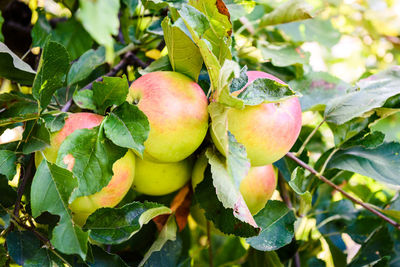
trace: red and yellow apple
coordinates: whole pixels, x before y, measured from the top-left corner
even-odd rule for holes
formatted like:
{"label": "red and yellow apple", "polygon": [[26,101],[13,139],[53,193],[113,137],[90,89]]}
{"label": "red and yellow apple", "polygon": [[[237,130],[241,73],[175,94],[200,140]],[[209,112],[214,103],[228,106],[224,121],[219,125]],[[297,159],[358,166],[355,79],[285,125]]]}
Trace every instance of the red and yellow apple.
{"label": "red and yellow apple", "polygon": [[131,84],[127,101],[139,104],[138,107],[147,117],[150,124],[150,132],[148,138],[145,142],[144,159],[159,162],[177,162],[186,158],[194,152],[202,142],[207,132],[208,126],[207,98],[200,86],[189,78],[182,74],[174,72],[164,71],[166,72],[154,72],[143,75]]}
{"label": "red and yellow apple", "polygon": [[[302,120],[301,117],[301,108],[297,96],[277,103],[264,103],[254,106],[247,106],[242,110],[233,108],[229,108],[227,116],[227,121],[228,129],[235,137],[237,141],[245,146],[247,154],[252,166],[262,166],[270,164],[282,158],[291,148],[297,139],[301,129]],[[247,71],[248,81],[245,87],[258,78],[266,78],[285,84],[284,82],[270,74],[258,71]],[[222,154],[226,155],[225,150],[216,138],[213,130],[211,130],[211,135],[214,142],[218,149]]]}
{"label": "red and yellow apple", "polygon": [[[277,184],[276,177],[276,173],[272,165],[267,165],[265,166],[251,167],[246,177],[241,181],[239,189],[248,208],[253,215],[259,212],[264,207],[267,202],[272,196]],[[192,185],[194,191],[196,187],[204,178],[204,172],[207,166],[207,158],[203,153],[198,159],[195,164],[193,168],[192,179]]]}
{"label": "red and yellow apple", "polygon": [[168,194],[177,190],[187,183],[191,178],[193,162],[190,157],[179,162],[167,163],[160,163],[142,159],[136,157],[135,178],[131,187],[138,192],[148,195],[157,196]]}
{"label": "red and yellow apple", "polygon": [[[121,158],[114,163],[112,167],[114,174],[108,185],[98,192],[89,196],[80,197],[74,200],[69,206],[72,212],[73,218],[76,223],[80,225],[83,225],[89,215],[99,208],[104,207],[113,207],[118,204],[129,190],[134,179],[135,165],[135,156],[133,152],[130,150]],[[43,153],[47,160],[52,163],[56,162],[58,150],[65,138],[76,130],[85,128],[88,129],[98,126],[102,122],[103,118],[102,116],[90,113],[74,113],[69,115],[65,122],[64,127],[59,131],[51,135],[51,142],[50,147],[44,149]],[[41,152],[35,152],[35,163],[37,167],[43,159]]]}

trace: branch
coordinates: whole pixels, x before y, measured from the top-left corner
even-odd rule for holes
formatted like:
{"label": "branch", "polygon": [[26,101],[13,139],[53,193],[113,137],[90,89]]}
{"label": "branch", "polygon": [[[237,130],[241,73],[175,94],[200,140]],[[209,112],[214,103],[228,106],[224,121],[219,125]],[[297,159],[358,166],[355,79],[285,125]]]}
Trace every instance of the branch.
{"label": "branch", "polygon": [[210,222],[211,221],[207,220],[207,225],[206,223],[207,229],[207,241],[208,245],[209,261],[209,266],[211,267],[215,266],[213,264],[213,254],[212,249],[211,232],[211,227]]}
{"label": "branch", "polygon": [[385,215],[359,200],[355,198],[346,192],[341,188],[316,171],[316,170],[311,167],[295,156],[293,153],[289,152],[286,156],[308,171],[313,174],[322,181],[341,193],[343,195],[354,203],[355,203],[361,206],[379,217],[399,230],[400,230],[400,224]]}
{"label": "branch", "polygon": [[[90,83],[80,90],[89,89],[91,89],[93,85],[94,82],[101,82],[103,79],[103,77],[108,77],[115,76],[118,72],[126,67],[126,66],[131,65],[139,67],[146,68],[148,65],[140,59],[134,54],[134,50],[126,53],[120,62],[115,66],[107,73],[100,77]],[[72,104],[72,98],[62,107],[61,111],[63,112],[67,112],[71,106]]]}
{"label": "branch", "polygon": [[32,179],[33,175],[34,160],[34,156],[32,154],[31,157],[29,160],[28,166],[25,169],[24,167],[24,171],[21,182],[20,183],[17,190],[17,197],[13,213],[16,217],[19,217],[19,212],[21,205],[21,201],[27,182]]}

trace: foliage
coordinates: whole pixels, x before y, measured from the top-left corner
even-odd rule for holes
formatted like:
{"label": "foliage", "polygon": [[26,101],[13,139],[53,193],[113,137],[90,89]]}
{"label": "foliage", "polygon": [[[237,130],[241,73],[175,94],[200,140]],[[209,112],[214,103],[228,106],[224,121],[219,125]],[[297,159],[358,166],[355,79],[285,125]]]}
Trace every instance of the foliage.
{"label": "foliage", "polygon": [[[20,265],[27,266],[369,266],[400,266],[400,161],[400,65],[400,1],[338,1],[168,0],[58,0],[50,1],[3,1],[0,8],[0,266]],[[208,135],[192,157],[206,160],[204,176],[193,191],[189,185],[180,192],[158,197],[140,195],[132,189],[116,207],[101,208],[91,214],[83,227],[76,224],[69,206],[75,198],[95,194],[108,184],[113,174],[113,164],[131,148],[138,157],[143,157],[150,126],[147,117],[128,96],[130,83],[146,73],[166,70],[180,72],[198,83],[210,100],[208,110],[217,145],[226,148],[226,158],[220,154]],[[303,113],[303,128],[291,154],[274,163],[279,172],[278,188],[262,210],[252,216],[238,187],[250,168],[246,150],[226,128],[227,110],[266,103],[279,103],[291,97],[299,97]],[[85,111],[105,116],[96,128],[77,130],[63,141],[54,164],[45,159],[35,168],[34,153],[40,153],[51,145],[51,137],[63,127],[68,114]],[[248,86],[247,70],[257,70],[272,73],[288,85],[267,79],[257,79]],[[23,127],[22,135],[4,142],[8,134]],[[205,224],[197,218],[194,209],[200,210]],[[350,199],[338,191],[349,192]],[[69,157],[75,160],[70,167]]]}

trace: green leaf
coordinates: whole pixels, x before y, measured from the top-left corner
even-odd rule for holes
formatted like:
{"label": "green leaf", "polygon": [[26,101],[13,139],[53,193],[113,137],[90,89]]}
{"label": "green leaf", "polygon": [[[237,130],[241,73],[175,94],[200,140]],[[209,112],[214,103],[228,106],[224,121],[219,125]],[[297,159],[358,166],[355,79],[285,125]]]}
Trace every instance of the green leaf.
{"label": "green leaf", "polygon": [[244,266],[250,266],[248,267],[255,266],[269,266],[280,267],[284,267],[275,251],[266,251],[268,252],[259,251],[251,248],[250,247],[249,252],[247,259],[247,265]]}
{"label": "green leaf", "polygon": [[228,128],[227,121],[228,109],[223,105],[217,102],[211,102],[208,107],[208,111],[210,115],[212,123],[211,124],[212,129],[210,129],[210,131],[214,138],[213,141],[218,147],[222,148],[225,153],[225,155],[228,150]]}
{"label": "green leaf", "polygon": [[90,229],[90,237],[95,241],[106,244],[118,244],[127,240],[140,230],[144,224],[146,224],[155,217],[162,214],[169,214],[172,210],[158,203],[146,202],[143,203],[139,202],[133,202],[120,208],[102,208],[97,210],[89,216],[83,229]]}
{"label": "green leaf", "polygon": [[254,218],[257,224],[261,227],[261,233],[257,236],[246,239],[247,243],[254,248],[258,250],[265,251],[272,251],[284,246],[290,243],[293,237],[294,233],[294,223],[296,219],[294,213],[287,207],[285,203],[279,201],[273,200],[269,200],[264,208],[256,214]]}
{"label": "green leaf", "polygon": [[182,258],[182,250],[187,249],[182,247],[183,243],[182,238],[178,235],[174,241],[168,240],[162,247],[159,251],[154,251],[145,263],[144,262],[144,267],[162,266],[169,267],[167,266],[187,267],[191,266],[189,257],[189,262],[186,266],[184,262],[186,260]]}
{"label": "green leaf", "polygon": [[8,48],[4,43],[0,42],[0,77],[2,77],[19,83],[28,85],[32,85],[36,73],[28,64],[23,61]]}
{"label": "green leaf", "polygon": [[292,41],[297,42],[316,42],[330,48],[339,42],[341,35],[339,31],[332,26],[331,20],[324,20],[316,18],[299,22],[295,22],[279,25],[277,27],[290,37]]}
{"label": "green leaf", "polygon": [[70,55],[72,60],[76,59],[86,51],[92,47],[93,40],[90,36],[82,26],[76,19],[72,18],[64,22],[58,23],[56,27],[52,33],[52,40],[60,43],[66,48]]}
{"label": "green leaf", "polygon": [[357,135],[362,131],[368,126],[370,122],[368,118],[355,118],[345,123],[340,125],[336,125],[332,123],[328,123],[328,124],[332,131],[334,135],[334,139],[336,147],[340,146],[347,141]]}
{"label": "green leaf", "polygon": [[351,88],[349,84],[334,76],[328,73],[322,72],[310,72],[298,80],[293,80],[289,82],[289,85],[295,90],[301,93],[303,97],[299,98],[301,105],[303,111],[312,110],[324,110],[327,102],[332,99],[336,97],[340,96],[344,94],[346,89]]}
{"label": "green leaf", "polygon": [[229,176],[233,179],[234,184],[236,187],[236,189],[239,189],[241,181],[246,177],[250,168],[250,163],[247,157],[246,149],[243,144],[238,143],[234,136],[228,131],[228,151],[227,158],[226,162]]}
{"label": "green leaf", "polygon": [[18,121],[18,119],[12,119],[18,117],[21,118],[28,114],[30,115],[26,117],[33,117],[38,118],[38,104],[36,100],[30,95],[23,94],[19,92],[14,92],[12,93],[4,93],[0,94],[0,108],[5,110],[0,112],[0,118],[4,118],[6,122],[7,121]]}
{"label": "green leaf", "polygon": [[4,150],[0,150],[0,174],[6,175],[5,176],[9,179],[7,180],[12,180],[16,173],[16,162],[17,158],[15,153],[12,151]]}
{"label": "green leaf", "polygon": [[312,8],[307,2],[299,0],[292,0],[282,3],[275,9],[271,12],[262,17],[258,27],[264,27],[268,25],[274,25],[303,20],[308,19],[313,17],[310,13]]}
{"label": "green leaf", "polygon": [[258,45],[258,49],[260,49],[262,53],[264,60],[270,60],[274,66],[283,67],[292,65],[297,64],[308,64],[310,55],[308,52],[304,52],[301,48],[293,45],[285,44],[282,45],[259,42]]}
{"label": "green leaf", "polygon": [[78,106],[83,109],[96,110],[96,106],[93,99],[93,91],[91,90],[86,89],[84,90],[78,90],[74,92],[73,99],[77,106]]}
{"label": "green leaf", "polygon": [[93,263],[89,263],[89,266],[94,266],[92,267],[98,266],[102,266],[123,267],[128,267],[128,266],[118,255],[109,253],[97,246],[92,246],[92,250],[94,261]]}
{"label": "green leaf", "polygon": [[17,198],[17,194],[15,190],[8,184],[8,180],[5,176],[1,175],[0,176],[0,193],[1,191],[0,200],[1,205],[5,207],[6,208],[12,207],[15,203]]}
{"label": "green leaf", "polygon": [[400,182],[397,175],[400,173],[400,159],[399,155],[400,151],[400,143],[391,142],[393,143],[385,143],[373,149],[368,149],[361,146],[357,146],[336,152],[327,165],[328,168],[336,168],[355,172],[372,178],[378,181],[394,185],[400,185]]}
{"label": "green leaf", "polygon": [[225,0],[224,2],[226,6],[228,9],[230,15],[231,21],[234,21],[248,14],[254,9],[255,5],[255,1],[243,0]]}
{"label": "green leaf", "polygon": [[35,98],[39,101],[41,108],[45,109],[50,102],[54,93],[63,86],[66,74],[69,68],[69,56],[67,50],[60,44],[52,41],[48,41],[45,46],[40,60],[39,70],[35,78],[32,89],[32,93]]}
{"label": "green leaf", "polygon": [[400,94],[400,66],[394,66],[386,70],[362,80],[357,83],[359,90],[354,90],[344,95],[332,99],[327,105],[325,111],[325,116],[327,121],[337,124],[342,124],[354,118],[362,116],[365,113],[377,108],[381,107],[385,104],[386,100],[395,95]]}
{"label": "green leaf", "polygon": [[136,9],[138,5],[138,0],[122,0],[122,1],[128,8],[130,16],[133,16]]}
{"label": "green leaf", "polygon": [[84,27],[88,33],[92,36],[95,41],[106,48],[106,58],[107,62],[112,62],[114,57],[114,50],[113,45],[114,43],[112,35],[118,35],[119,24],[118,13],[120,6],[120,0],[107,0],[85,1],[80,0],[80,8],[77,16],[81,21]]}
{"label": "green leaf", "polygon": [[48,37],[52,30],[52,28],[46,17],[44,10],[40,9],[37,9],[38,14],[38,18],[35,24],[32,29],[31,33],[32,39],[32,47],[44,47],[45,44]]}
{"label": "green leaf", "polygon": [[237,236],[246,237],[257,235],[259,233],[259,229],[245,203],[240,193],[225,168],[225,163],[220,160],[217,155],[210,150],[207,150],[206,155],[211,165],[212,166],[205,169],[203,181],[196,186],[195,197],[201,206],[205,211],[205,215],[208,220],[211,220],[218,229],[227,234],[233,234]]}
{"label": "green leaf", "polygon": [[65,118],[67,117],[67,113],[61,113],[59,114],[54,116],[50,114],[44,114],[42,117],[43,121],[44,120],[46,128],[51,132],[51,133],[56,132],[62,129],[65,123]]}
{"label": "green leaf", "polygon": [[84,260],[86,257],[87,249],[88,233],[84,232],[73,222],[71,212],[68,207],[68,200],[72,192],[78,185],[77,180],[73,178],[72,173],[66,170],[48,162],[46,160],[42,160],[33,179],[31,190],[31,201],[32,215],[35,217],[46,211],[52,214],[60,216],[60,220],[56,227],[53,229],[51,241],[52,245],[61,252],[67,254],[79,254]]}
{"label": "green leaf", "polygon": [[258,78],[248,85],[238,96],[238,98],[243,100],[246,105],[258,105],[265,102],[268,103],[275,102],[279,102],[285,100],[289,98],[298,96],[288,85],[279,83],[279,82],[270,79],[262,78]]}
{"label": "green leaf", "polygon": [[57,257],[54,253],[49,250],[45,248],[42,248],[38,250],[34,256],[26,260],[23,266],[26,267],[63,267],[64,265],[60,258]]}
{"label": "green leaf", "polygon": [[59,149],[57,159],[57,165],[70,170],[72,169],[72,172],[77,179],[79,186],[73,193],[70,199],[70,203],[76,198],[82,196],[88,196],[100,191],[103,187],[107,186],[113,175],[112,166],[116,160],[120,159],[126,152],[126,148],[121,148],[115,145],[105,137],[102,126],[89,129],[80,129],[75,131],[64,140]]}
{"label": "green leaf", "polygon": [[68,85],[72,85],[85,79],[92,73],[94,69],[105,63],[105,47],[100,47],[95,50],[91,49],[85,52],[77,61],[73,63],[68,73],[68,77],[67,81]]}
{"label": "green leaf", "polygon": [[0,266],[6,266],[6,263],[8,259],[7,256],[7,252],[4,246],[0,246]]}
{"label": "green leaf", "polygon": [[385,256],[389,256],[393,249],[393,242],[389,233],[386,227],[381,227],[372,233],[366,242],[362,244],[360,249],[349,265],[351,267],[359,267],[368,265],[375,262],[379,260]]}
{"label": "green leaf", "polygon": [[149,258],[154,252],[160,251],[167,241],[170,240],[175,241],[176,239],[177,226],[175,220],[175,216],[169,216],[169,217],[166,223],[162,229],[156,240],[152,245],[148,251],[147,251],[142,260],[139,264],[138,266],[143,266]]}
{"label": "green leaf", "polygon": [[[297,168],[292,172],[291,179],[288,183],[293,190],[299,195],[300,195],[302,199],[307,207],[311,207],[312,196],[310,192],[307,189],[308,182],[307,182],[304,169],[299,167],[295,167]],[[303,209],[300,213],[304,214],[304,213]]]}
{"label": "green leaf", "polygon": [[139,72],[141,75],[145,75],[145,74],[157,71],[172,71],[172,67],[170,63],[169,58],[168,56],[164,56],[152,62],[149,66],[144,69],[140,69]]}
{"label": "green leaf", "polygon": [[117,77],[104,77],[103,82],[97,82],[93,83],[93,100],[100,114],[104,114],[105,111],[109,106],[122,104],[126,99],[129,89],[129,85],[125,76],[121,77],[123,78]]}
{"label": "green leaf", "polygon": [[148,137],[150,129],[150,125],[146,116],[137,106],[129,104],[128,102],[124,102],[123,104],[119,106],[111,112],[106,118],[104,124],[104,128],[106,136],[115,144],[118,146],[132,149],[139,155],[143,156],[144,147],[144,143]]}
{"label": "green leaf", "polygon": [[[0,29],[1,29],[3,24],[4,20],[2,16],[1,11],[0,12]],[[4,36],[3,36],[1,31],[0,32],[0,42],[4,42]]]}
{"label": "green leaf", "polygon": [[45,126],[45,123],[40,119],[33,121],[33,120],[26,123],[22,138],[23,144],[22,150],[24,154],[29,154],[36,151],[42,150],[50,145],[50,134],[48,130]]}
{"label": "green leaf", "polygon": [[197,81],[200,71],[202,67],[203,60],[198,48],[191,39],[185,31],[188,31],[182,19],[178,19],[173,25],[169,17],[165,17],[161,25],[164,33],[164,37],[166,45],[168,49],[168,54],[170,61],[170,63],[174,71],[182,73],[191,78],[195,81]]}
{"label": "green leaf", "polygon": [[[213,89],[216,90],[215,94],[215,98],[218,102],[230,107],[233,107],[239,109],[244,109],[244,100],[240,99],[235,96],[231,95],[231,87],[241,86],[241,83],[237,84],[240,78],[243,73],[240,69],[238,64],[236,62],[229,60],[225,60],[225,61],[221,68],[219,72],[218,83],[214,85],[217,86]],[[247,78],[247,74],[245,77]]]}
{"label": "green leaf", "polygon": [[6,235],[8,236],[6,237],[8,252],[12,259],[19,265],[23,265],[26,260],[32,258],[40,248],[40,242],[32,232],[28,231],[24,231],[20,232],[18,231],[14,231]]}

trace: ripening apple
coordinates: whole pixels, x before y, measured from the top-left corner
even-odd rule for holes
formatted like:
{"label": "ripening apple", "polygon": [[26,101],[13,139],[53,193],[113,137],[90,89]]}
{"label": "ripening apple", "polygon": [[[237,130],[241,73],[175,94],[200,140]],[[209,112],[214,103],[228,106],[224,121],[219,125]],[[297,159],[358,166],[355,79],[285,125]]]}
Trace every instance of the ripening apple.
{"label": "ripening apple", "polygon": [[[252,166],[262,166],[270,164],[282,158],[291,148],[297,139],[301,129],[302,120],[301,117],[301,108],[297,96],[277,103],[264,103],[254,106],[247,106],[242,110],[233,108],[229,108],[227,118],[228,130],[233,134],[237,141],[245,146],[249,160]],[[258,71],[247,71],[248,81],[245,87],[258,78],[266,78],[285,84],[284,82],[270,74]],[[225,150],[215,137],[215,134],[211,127],[211,136],[217,148],[222,154],[226,155]]]}
{"label": "ripening apple", "polygon": [[189,78],[182,74],[168,71],[147,73],[134,81],[130,87],[127,100],[138,104],[138,108],[147,116],[150,124],[150,130],[148,138],[145,142],[144,159],[159,162],[177,162],[186,158],[194,152],[202,142],[207,132],[208,124],[207,98],[200,86]]}
{"label": "ripening apple", "polygon": [[[134,179],[135,165],[135,156],[133,152],[129,150],[127,153],[113,164],[112,169],[114,174],[108,185],[98,192],[89,196],[80,197],[74,200],[69,206],[72,212],[75,223],[83,225],[89,215],[99,208],[104,207],[114,207],[120,202],[129,190]],[[103,117],[99,115],[91,113],[74,113],[69,115],[65,122],[64,127],[59,131],[51,135],[51,140],[50,147],[45,148],[43,153],[47,160],[52,163],[56,162],[58,150],[65,138],[76,130],[85,128],[88,129],[98,126],[102,122]],[[35,163],[38,167],[43,158],[41,152],[35,152]],[[71,168],[74,166],[68,166]]]}
{"label": "ripening apple", "polygon": [[148,195],[157,196],[169,194],[177,190],[187,183],[191,177],[193,162],[192,158],[190,157],[178,162],[168,163],[160,163],[142,159],[136,157],[135,178],[131,187],[138,192]]}
{"label": "ripening apple", "polygon": [[[271,197],[276,188],[277,181],[276,180],[276,173],[272,165],[268,165],[255,167],[250,167],[249,171],[246,177],[241,181],[239,189],[248,208],[253,215],[258,213],[264,207],[267,202]],[[196,162],[193,168],[192,179],[192,185],[194,191],[195,187],[204,179],[204,172],[207,166],[207,158],[203,153]]]}

